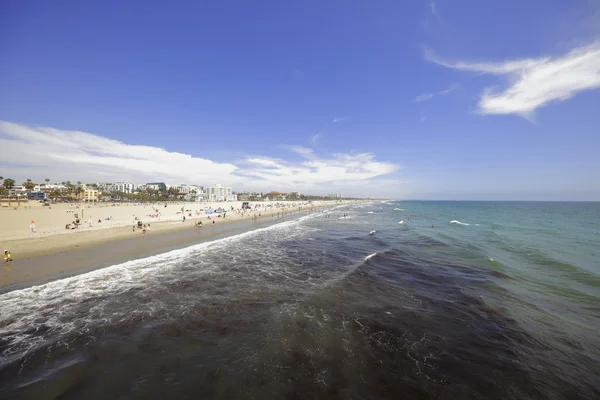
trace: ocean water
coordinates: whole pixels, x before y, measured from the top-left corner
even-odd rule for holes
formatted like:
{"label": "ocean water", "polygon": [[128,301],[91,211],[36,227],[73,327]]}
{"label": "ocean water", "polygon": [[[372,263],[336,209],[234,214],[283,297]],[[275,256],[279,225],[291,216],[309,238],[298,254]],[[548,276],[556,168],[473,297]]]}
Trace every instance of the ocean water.
{"label": "ocean water", "polygon": [[600,203],[440,202],[394,201],[345,206],[322,212],[293,215],[257,230],[114,266],[86,274],[0,295],[0,398],[47,399],[193,398],[260,399],[298,398],[397,399],[600,399]]}

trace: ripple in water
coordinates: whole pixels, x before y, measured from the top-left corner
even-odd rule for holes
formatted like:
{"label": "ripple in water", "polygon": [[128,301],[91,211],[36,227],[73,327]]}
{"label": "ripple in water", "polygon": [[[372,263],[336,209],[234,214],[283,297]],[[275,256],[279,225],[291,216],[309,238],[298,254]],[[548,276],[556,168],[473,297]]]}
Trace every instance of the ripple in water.
{"label": "ripple in water", "polygon": [[367,214],[360,210],[333,210],[328,214],[348,214],[348,219],[327,218],[324,212],[232,237],[171,252],[0,296],[0,361],[1,397],[38,398],[117,398],[121,397],[204,398],[516,398],[593,398],[598,392],[597,377],[598,354],[572,338],[564,338],[565,349],[580,346],[580,353],[566,353],[556,347],[551,331],[530,330],[513,311],[526,305],[522,297],[516,297],[512,286],[522,282],[507,262],[490,262],[489,250],[469,241],[469,246],[457,245],[457,234],[469,235],[469,229],[455,229],[447,235],[427,228],[433,223],[416,218],[410,229],[398,229],[396,213],[390,206],[387,214]]}

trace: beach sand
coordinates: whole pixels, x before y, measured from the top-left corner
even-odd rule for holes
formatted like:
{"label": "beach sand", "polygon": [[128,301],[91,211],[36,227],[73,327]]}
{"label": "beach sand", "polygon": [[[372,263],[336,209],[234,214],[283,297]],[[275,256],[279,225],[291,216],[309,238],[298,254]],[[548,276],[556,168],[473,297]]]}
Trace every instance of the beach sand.
{"label": "beach sand", "polygon": [[[183,247],[204,241],[231,235],[288,219],[298,212],[319,212],[323,209],[337,206],[341,202],[286,202],[258,203],[261,207],[250,212],[240,213],[241,202],[216,203],[178,203],[165,205],[134,205],[130,204],[84,207],[84,217],[79,228],[72,230],[64,230],[64,225],[72,221],[75,213],[66,212],[77,208],[68,204],[54,205],[50,208],[32,205],[31,210],[22,205],[20,210],[5,209],[0,210],[0,248],[10,250],[14,260],[5,269],[0,280],[0,293],[86,272],[118,263]],[[225,219],[214,214],[196,214],[196,210],[210,207],[214,209],[221,207],[231,209],[232,205],[236,211],[228,212]],[[143,235],[141,229],[133,230],[135,214],[144,223],[151,223],[150,231]],[[29,224],[32,219],[36,222],[35,232],[29,231]],[[154,213],[153,208],[157,209],[163,214],[159,217],[148,217]],[[202,230],[193,226],[198,219],[203,222]],[[186,221],[182,223],[181,207],[186,211]],[[92,227],[87,226],[89,214],[93,217]],[[103,219],[112,216],[113,220],[107,221]],[[76,211],[81,218],[81,208]]]}

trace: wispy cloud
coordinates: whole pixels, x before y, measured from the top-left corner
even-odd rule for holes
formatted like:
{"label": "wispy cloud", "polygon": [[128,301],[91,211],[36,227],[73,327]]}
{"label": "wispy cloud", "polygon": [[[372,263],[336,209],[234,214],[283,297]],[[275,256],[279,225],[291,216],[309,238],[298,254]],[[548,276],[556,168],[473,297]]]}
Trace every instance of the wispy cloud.
{"label": "wispy cloud", "polygon": [[71,176],[72,180],[85,178],[114,179],[120,176],[138,180],[162,178],[176,182],[182,181],[211,179],[211,176],[230,175],[238,168],[234,164],[216,162],[206,159],[176,152],[171,152],[161,148],[139,145],[132,145],[100,136],[80,131],[71,131],[42,127],[33,127],[0,121],[0,146],[3,150],[2,162],[17,165],[26,165],[32,173],[41,172],[49,174],[51,179],[65,178]]}
{"label": "wispy cloud", "polygon": [[371,179],[390,174],[400,167],[396,164],[377,160],[373,153],[349,154],[340,153],[325,157],[316,155],[312,149],[301,146],[283,146],[279,147],[300,155],[302,159],[296,162],[267,156],[248,157],[233,163],[216,161],[155,147],[129,144],[90,133],[42,127],[35,127],[0,121],[0,148],[2,152],[0,163],[3,175],[18,179],[31,179],[40,181],[47,177],[53,182],[65,180],[90,182],[97,181],[126,180],[141,183],[160,179],[172,184],[186,183],[205,184],[221,183],[231,185],[238,189],[272,190],[277,188],[288,190],[304,190],[310,193],[326,193],[323,183],[341,185],[348,191],[353,190],[357,194],[363,193],[364,185],[369,184]]}
{"label": "wispy cloud", "polygon": [[441,90],[435,93],[425,93],[420,95],[415,98],[415,102],[424,102],[432,99],[436,96],[443,96],[448,94],[457,89],[460,86],[457,84],[451,84],[447,89]]}
{"label": "wispy cloud", "polygon": [[308,184],[313,186],[328,183],[339,183],[360,182],[395,172],[400,166],[390,163],[377,161],[372,153],[362,153],[357,155],[341,154],[334,154],[329,158],[312,157],[298,163],[287,162],[264,157],[247,159],[246,162],[250,164],[249,168],[240,169],[240,174],[252,178],[267,181],[278,187],[302,187]]}
{"label": "wispy cloud", "polygon": [[336,123],[343,122],[345,119],[345,117],[337,117],[339,118],[334,118],[332,121],[332,123]]}
{"label": "wispy cloud", "polygon": [[432,14],[437,17],[438,16],[437,7],[436,3],[432,0],[430,0],[429,3],[429,7]]}
{"label": "wispy cloud", "polygon": [[314,157],[314,151],[311,149],[303,146],[295,145],[283,145],[285,146],[281,146],[281,148],[295,153],[305,158],[309,159],[313,159]]}
{"label": "wispy cloud", "polygon": [[442,90],[438,92],[438,95],[442,96],[450,93],[459,88],[459,85],[457,84],[452,84],[446,89]]}
{"label": "wispy cloud", "polygon": [[497,63],[483,62],[448,61],[442,60],[429,50],[424,51],[427,60],[448,68],[475,73],[508,76],[510,81],[507,87],[499,91],[489,88],[484,89],[478,104],[478,111],[483,114],[516,114],[529,118],[536,109],[554,102],[564,101],[583,91],[600,88],[600,40],[591,44],[576,48],[559,57],[546,57],[511,60]]}
{"label": "wispy cloud", "polygon": [[315,145],[319,139],[323,136],[323,132],[320,132],[316,134],[310,136],[309,140],[312,145]]}
{"label": "wispy cloud", "polygon": [[434,94],[432,93],[425,93],[420,95],[415,98],[415,102],[424,102],[429,100],[433,98]]}

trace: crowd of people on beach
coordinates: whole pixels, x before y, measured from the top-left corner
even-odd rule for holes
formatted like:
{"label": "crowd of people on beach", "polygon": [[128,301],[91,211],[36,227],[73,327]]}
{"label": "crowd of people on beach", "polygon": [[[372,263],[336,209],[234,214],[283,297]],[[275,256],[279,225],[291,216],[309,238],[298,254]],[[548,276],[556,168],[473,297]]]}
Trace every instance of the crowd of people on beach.
{"label": "crowd of people on beach", "polygon": [[[202,219],[206,219],[211,226],[215,226],[218,219],[225,220],[232,214],[236,219],[243,218],[248,218],[256,222],[264,216],[282,218],[292,211],[313,210],[311,202],[289,202],[255,203],[250,206],[250,202],[242,202],[236,206],[225,203],[221,206],[215,207],[208,205],[194,209],[187,209],[186,204],[189,208],[190,203],[185,203],[174,213],[171,207],[169,214],[163,209],[162,204],[150,203],[129,203],[130,206],[137,206],[150,207],[152,211],[145,213],[144,220],[132,213],[133,232],[140,232],[143,236],[150,232],[151,226],[150,222],[162,221],[176,221],[178,216],[181,222],[185,223],[187,219],[194,219],[193,228],[198,229],[204,226]],[[112,216],[94,219],[92,215],[87,215],[85,220],[83,206],[81,206],[81,216],[78,212],[79,204],[71,204],[71,206],[63,211],[72,215],[69,222],[64,225],[66,231],[79,231],[84,227],[87,218],[87,228],[100,228],[95,225],[101,223],[114,220]],[[123,219],[116,219],[113,223],[107,224],[105,228],[123,226]],[[120,204],[105,205],[88,205],[86,211],[93,208],[114,207]],[[32,234],[36,232],[36,220],[30,219],[29,230]],[[5,250],[4,261],[8,264],[12,259],[11,251]],[[164,208],[169,207],[166,202]],[[47,232],[42,229],[42,234]]]}

